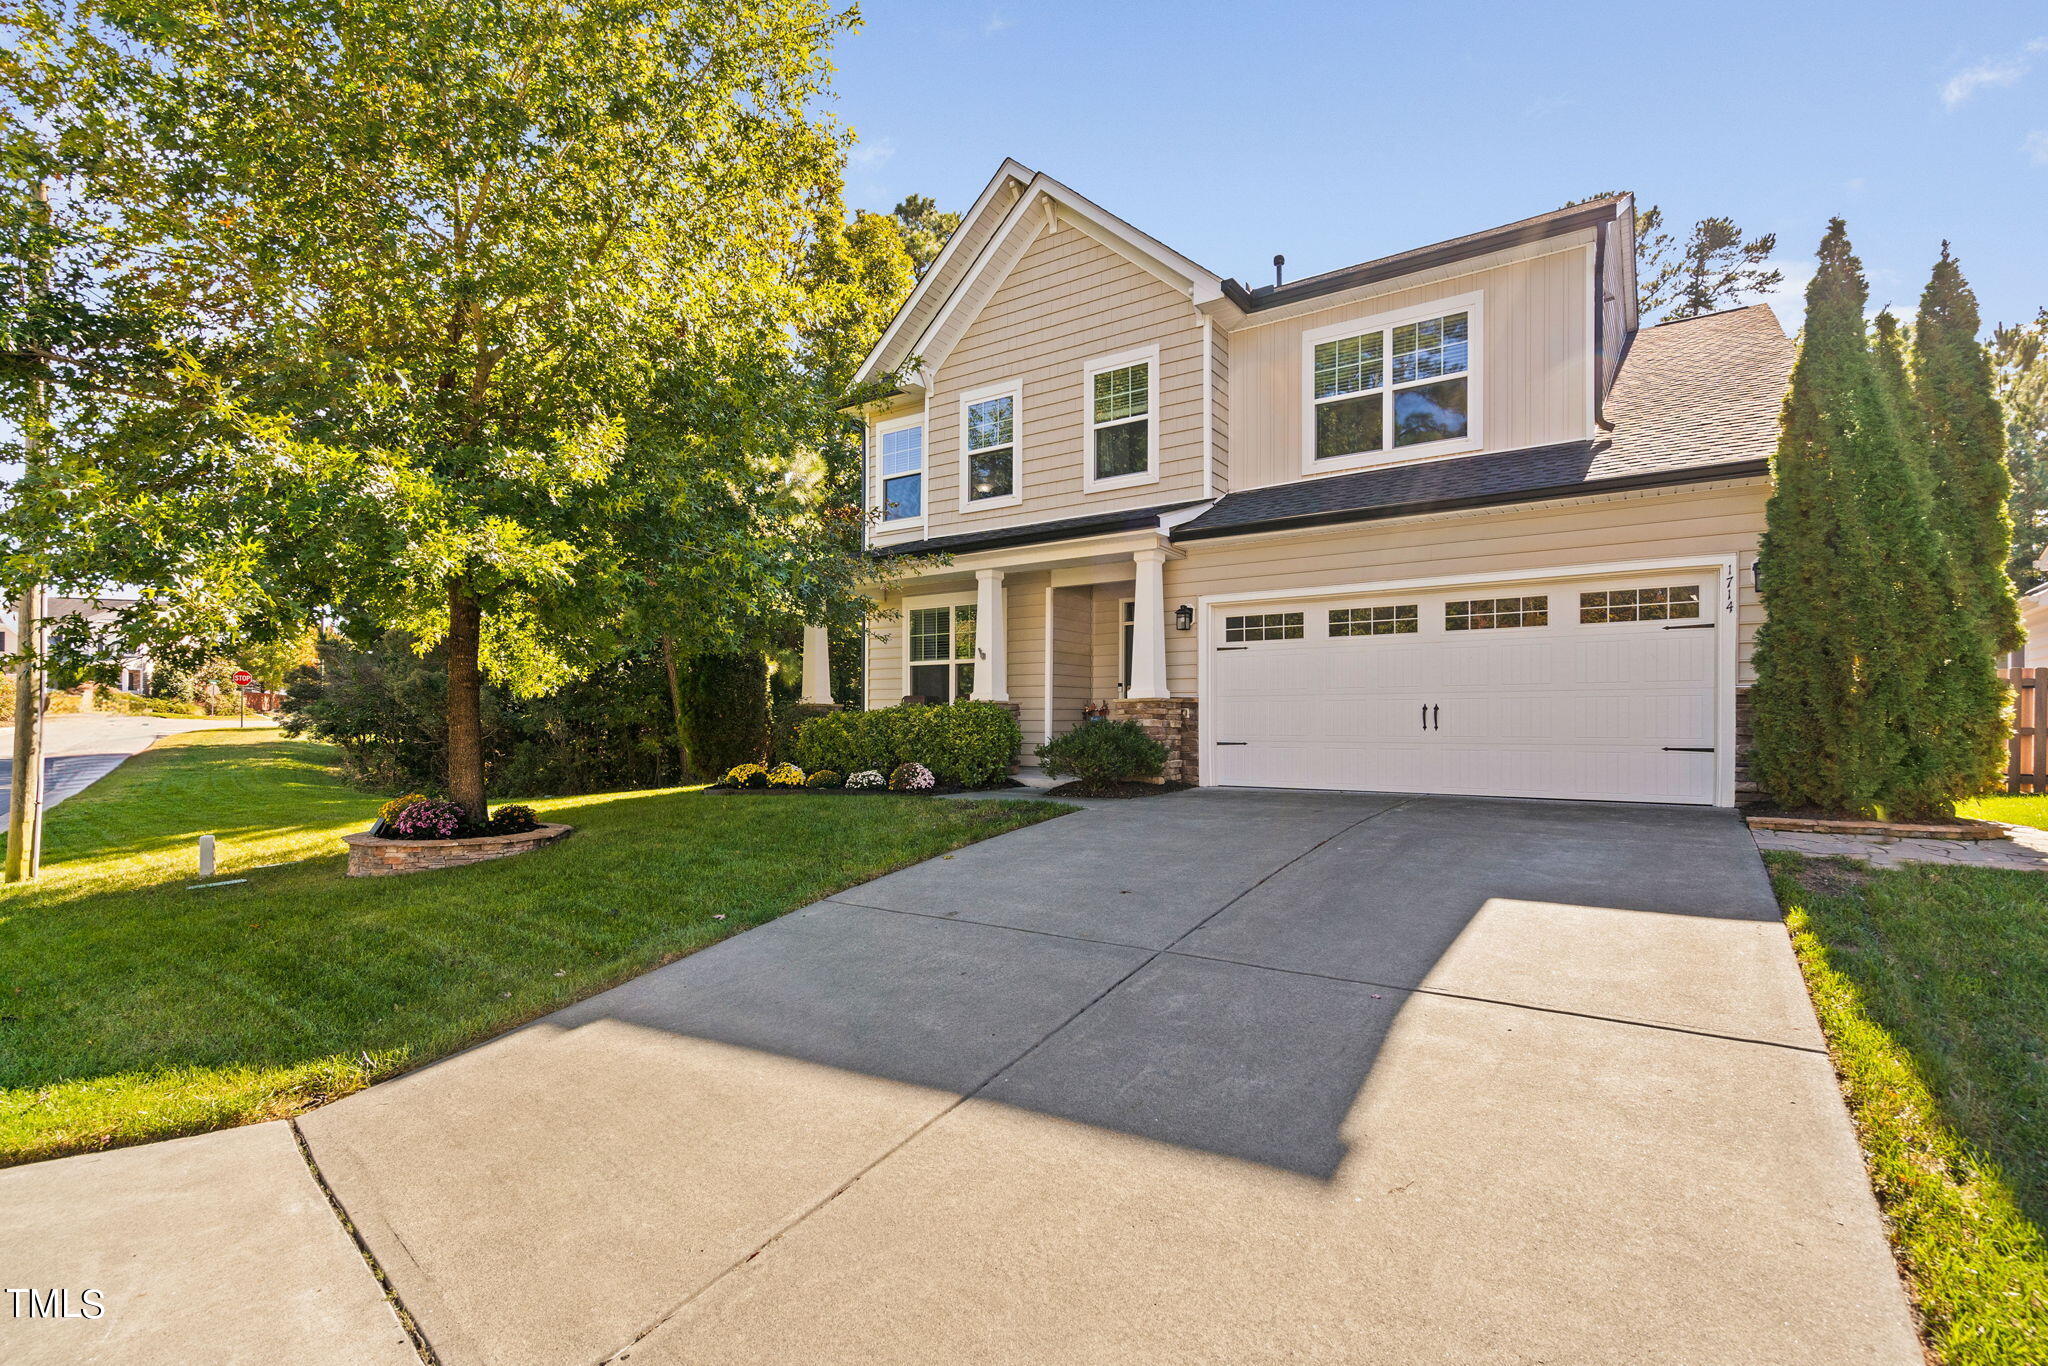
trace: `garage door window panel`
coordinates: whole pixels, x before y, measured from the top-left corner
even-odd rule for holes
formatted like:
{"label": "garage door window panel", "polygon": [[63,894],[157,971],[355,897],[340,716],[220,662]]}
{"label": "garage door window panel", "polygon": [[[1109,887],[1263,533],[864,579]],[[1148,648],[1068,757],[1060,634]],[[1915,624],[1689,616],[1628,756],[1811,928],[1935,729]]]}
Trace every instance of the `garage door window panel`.
{"label": "garage door window panel", "polygon": [[1455,600],[1446,603],[1444,628],[1448,631],[1470,631],[1548,626],[1548,595],[1529,596]]}
{"label": "garage door window panel", "polygon": [[1231,643],[1262,641],[1303,639],[1305,634],[1305,614],[1301,612],[1287,612],[1225,617],[1225,640]]}
{"label": "garage door window panel", "polygon": [[1332,609],[1329,614],[1328,634],[1333,637],[1415,634],[1419,627],[1419,604],[1401,604],[1358,608]]}
{"label": "garage door window panel", "polygon": [[1697,620],[1701,616],[1699,585],[1673,585],[1584,592],[1580,594],[1580,620],[1582,624],[1602,624],[1644,621]]}

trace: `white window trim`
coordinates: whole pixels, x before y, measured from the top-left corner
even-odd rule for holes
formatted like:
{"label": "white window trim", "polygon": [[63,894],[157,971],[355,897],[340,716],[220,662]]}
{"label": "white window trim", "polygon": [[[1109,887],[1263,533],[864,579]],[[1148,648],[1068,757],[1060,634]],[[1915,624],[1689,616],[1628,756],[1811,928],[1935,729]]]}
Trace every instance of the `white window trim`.
{"label": "white window trim", "polygon": [[[876,421],[872,427],[871,458],[873,488],[870,506],[877,519],[871,524],[877,534],[926,527],[930,505],[930,433],[925,421],[925,412],[921,409],[913,413]],[[882,436],[912,426],[925,427],[920,443],[921,461],[919,473],[921,481],[920,514],[912,518],[888,519],[882,515],[886,506],[885,477],[882,468]]]}
{"label": "white window trim", "polygon": [[[961,606],[977,607],[978,594],[971,592],[904,598],[901,603],[902,641],[900,648],[901,696],[911,696],[911,670],[914,666],[911,657],[911,614],[914,610],[943,607],[956,609]],[[974,664],[978,670],[986,664],[973,653],[963,657],[958,654],[957,623],[949,616],[949,623],[953,631],[954,657],[945,661],[930,660],[916,661],[918,665],[945,664],[949,671],[949,689],[957,687],[957,666],[963,663]],[[980,624],[977,620],[977,645],[979,641]],[[948,701],[965,700],[954,696]]]}
{"label": "white window trim", "polygon": [[[1081,387],[1082,423],[1082,478],[1084,492],[1106,492],[1156,483],[1160,478],[1159,345],[1153,344],[1114,354],[1090,359],[1084,362]],[[1093,392],[1094,377],[1099,373],[1124,368],[1139,363],[1147,363],[1147,469],[1142,473],[1099,479],[1095,476],[1095,431]]]}
{"label": "white window trim", "polygon": [[[1301,339],[1301,412],[1302,472],[1311,475],[1413,463],[1483,449],[1483,292],[1475,292],[1324,326],[1304,332]],[[1464,437],[1404,447],[1394,446],[1392,329],[1403,324],[1460,312],[1468,314],[1467,412],[1468,430]],[[1376,331],[1389,333],[1382,359],[1382,424],[1384,447],[1377,451],[1318,460],[1315,451],[1315,396],[1314,351],[1319,343]]]}
{"label": "white window trim", "polygon": [[[1024,414],[1023,385],[1019,378],[961,394],[958,401],[958,447],[959,506],[961,512],[977,512],[1019,505],[1023,497]],[[1008,396],[1012,401],[1012,493],[1007,496],[983,499],[970,499],[970,451],[967,443],[969,407],[973,404]]]}

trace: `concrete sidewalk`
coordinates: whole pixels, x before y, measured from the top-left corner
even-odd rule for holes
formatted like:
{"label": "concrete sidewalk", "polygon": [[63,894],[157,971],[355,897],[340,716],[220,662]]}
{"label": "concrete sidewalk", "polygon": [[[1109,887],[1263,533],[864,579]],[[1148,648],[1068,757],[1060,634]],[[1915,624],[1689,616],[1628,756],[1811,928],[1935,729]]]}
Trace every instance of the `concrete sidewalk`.
{"label": "concrete sidewalk", "polygon": [[[1201,792],[1090,808],[850,890],[449,1060],[314,1112],[299,1123],[319,1170],[445,1366],[571,1363],[1470,1361],[1920,1363],[1920,1349],[1836,1085],[1752,843],[1732,815],[1707,811],[1312,794]],[[61,1172],[72,1204],[107,1204],[76,1159],[0,1174],[0,1227]],[[244,1313],[293,1320],[307,1271],[260,1283]],[[199,1247],[182,1265],[155,1258],[156,1287],[206,1273],[230,1251]],[[224,1359],[166,1320],[158,1360]],[[344,1304],[375,1288],[358,1259]],[[290,1240],[282,1214],[248,1236]],[[347,1331],[382,1331],[366,1310]]]}

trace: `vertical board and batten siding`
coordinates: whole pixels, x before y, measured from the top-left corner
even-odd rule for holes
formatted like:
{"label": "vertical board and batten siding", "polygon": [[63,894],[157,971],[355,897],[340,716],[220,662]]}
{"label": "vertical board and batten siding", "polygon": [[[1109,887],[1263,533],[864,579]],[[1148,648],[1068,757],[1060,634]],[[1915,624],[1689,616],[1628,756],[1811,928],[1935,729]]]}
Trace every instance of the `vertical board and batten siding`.
{"label": "vertical board and batten siding", "polygon": [[[1201,323],[1188,296],[1070,222],[1017,236],[1026,243],[1008,271],[992,269],[983,281],[999,281],[960,339],[942,359],[927,400],[927,537],[1197,499],[1201,493]],[[1084,493],[1084,365],[1088,360],[1153,344],[1160,346],[1157,425],[1160,480],[1112,492]],[[1022,383],[1021,503],[990,511],[960,510],[960,395],[1013,380]]]}
{"label": "vertical board and batten siding", "polygon": [[[1763,530],[1766,484],[1756,480],[1696,491],[1628,495],[1556,508],[1361,524],[1324,533],[1188,542],[1185,556],[1165,564],[1167,611],[1207,595],[1308,589],[1386,581],[1543,571],[1600,563],[1738,554],[1744,557],[1738,579],[1738,686],[1747,686],[1752,676],[1751,653],[1763,610],[1746,570]],[[1197,695],[1198,632],[1166,631],[1169,691],[1180,697]],[[1098,673],[1102,647],[1098,612]]]}
{"label": "vertical board and batten siding", "polygon": [[1353,319],[1362,320],[1438,300],[1479,292],[1484,297],[1477,338],[1482,434],[1486,450],[1512,450],[1587,438],[1593,431],[1590,397],[1591,247],[1568,236],[1545,244],[1546,253],[1289,316],[1279,321],[1240,328],[1232,338],[1232,406],[1231,487],[1240,490],[1313,477],[1303,473],[1304,333]]}
{"label": "vertical board and batten siding", "polygon": [[1211,374],[1213,492],[1219,497],[1231,491],[1230,447],[1231,427],[1230,381],[1232,346],[1231,334],[1216,326],[1212,335]]}

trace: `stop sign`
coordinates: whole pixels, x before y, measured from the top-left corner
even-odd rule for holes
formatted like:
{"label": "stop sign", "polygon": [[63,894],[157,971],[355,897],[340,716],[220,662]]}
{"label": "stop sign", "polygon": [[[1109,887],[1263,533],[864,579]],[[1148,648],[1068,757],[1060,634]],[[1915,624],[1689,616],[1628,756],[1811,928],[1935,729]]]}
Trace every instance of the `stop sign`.
{"label": "stop sign", "polygon": [[246,670],[238,670],[233,676],[233,683],[239,687],[245,687],[253,683],[253,675]]}

